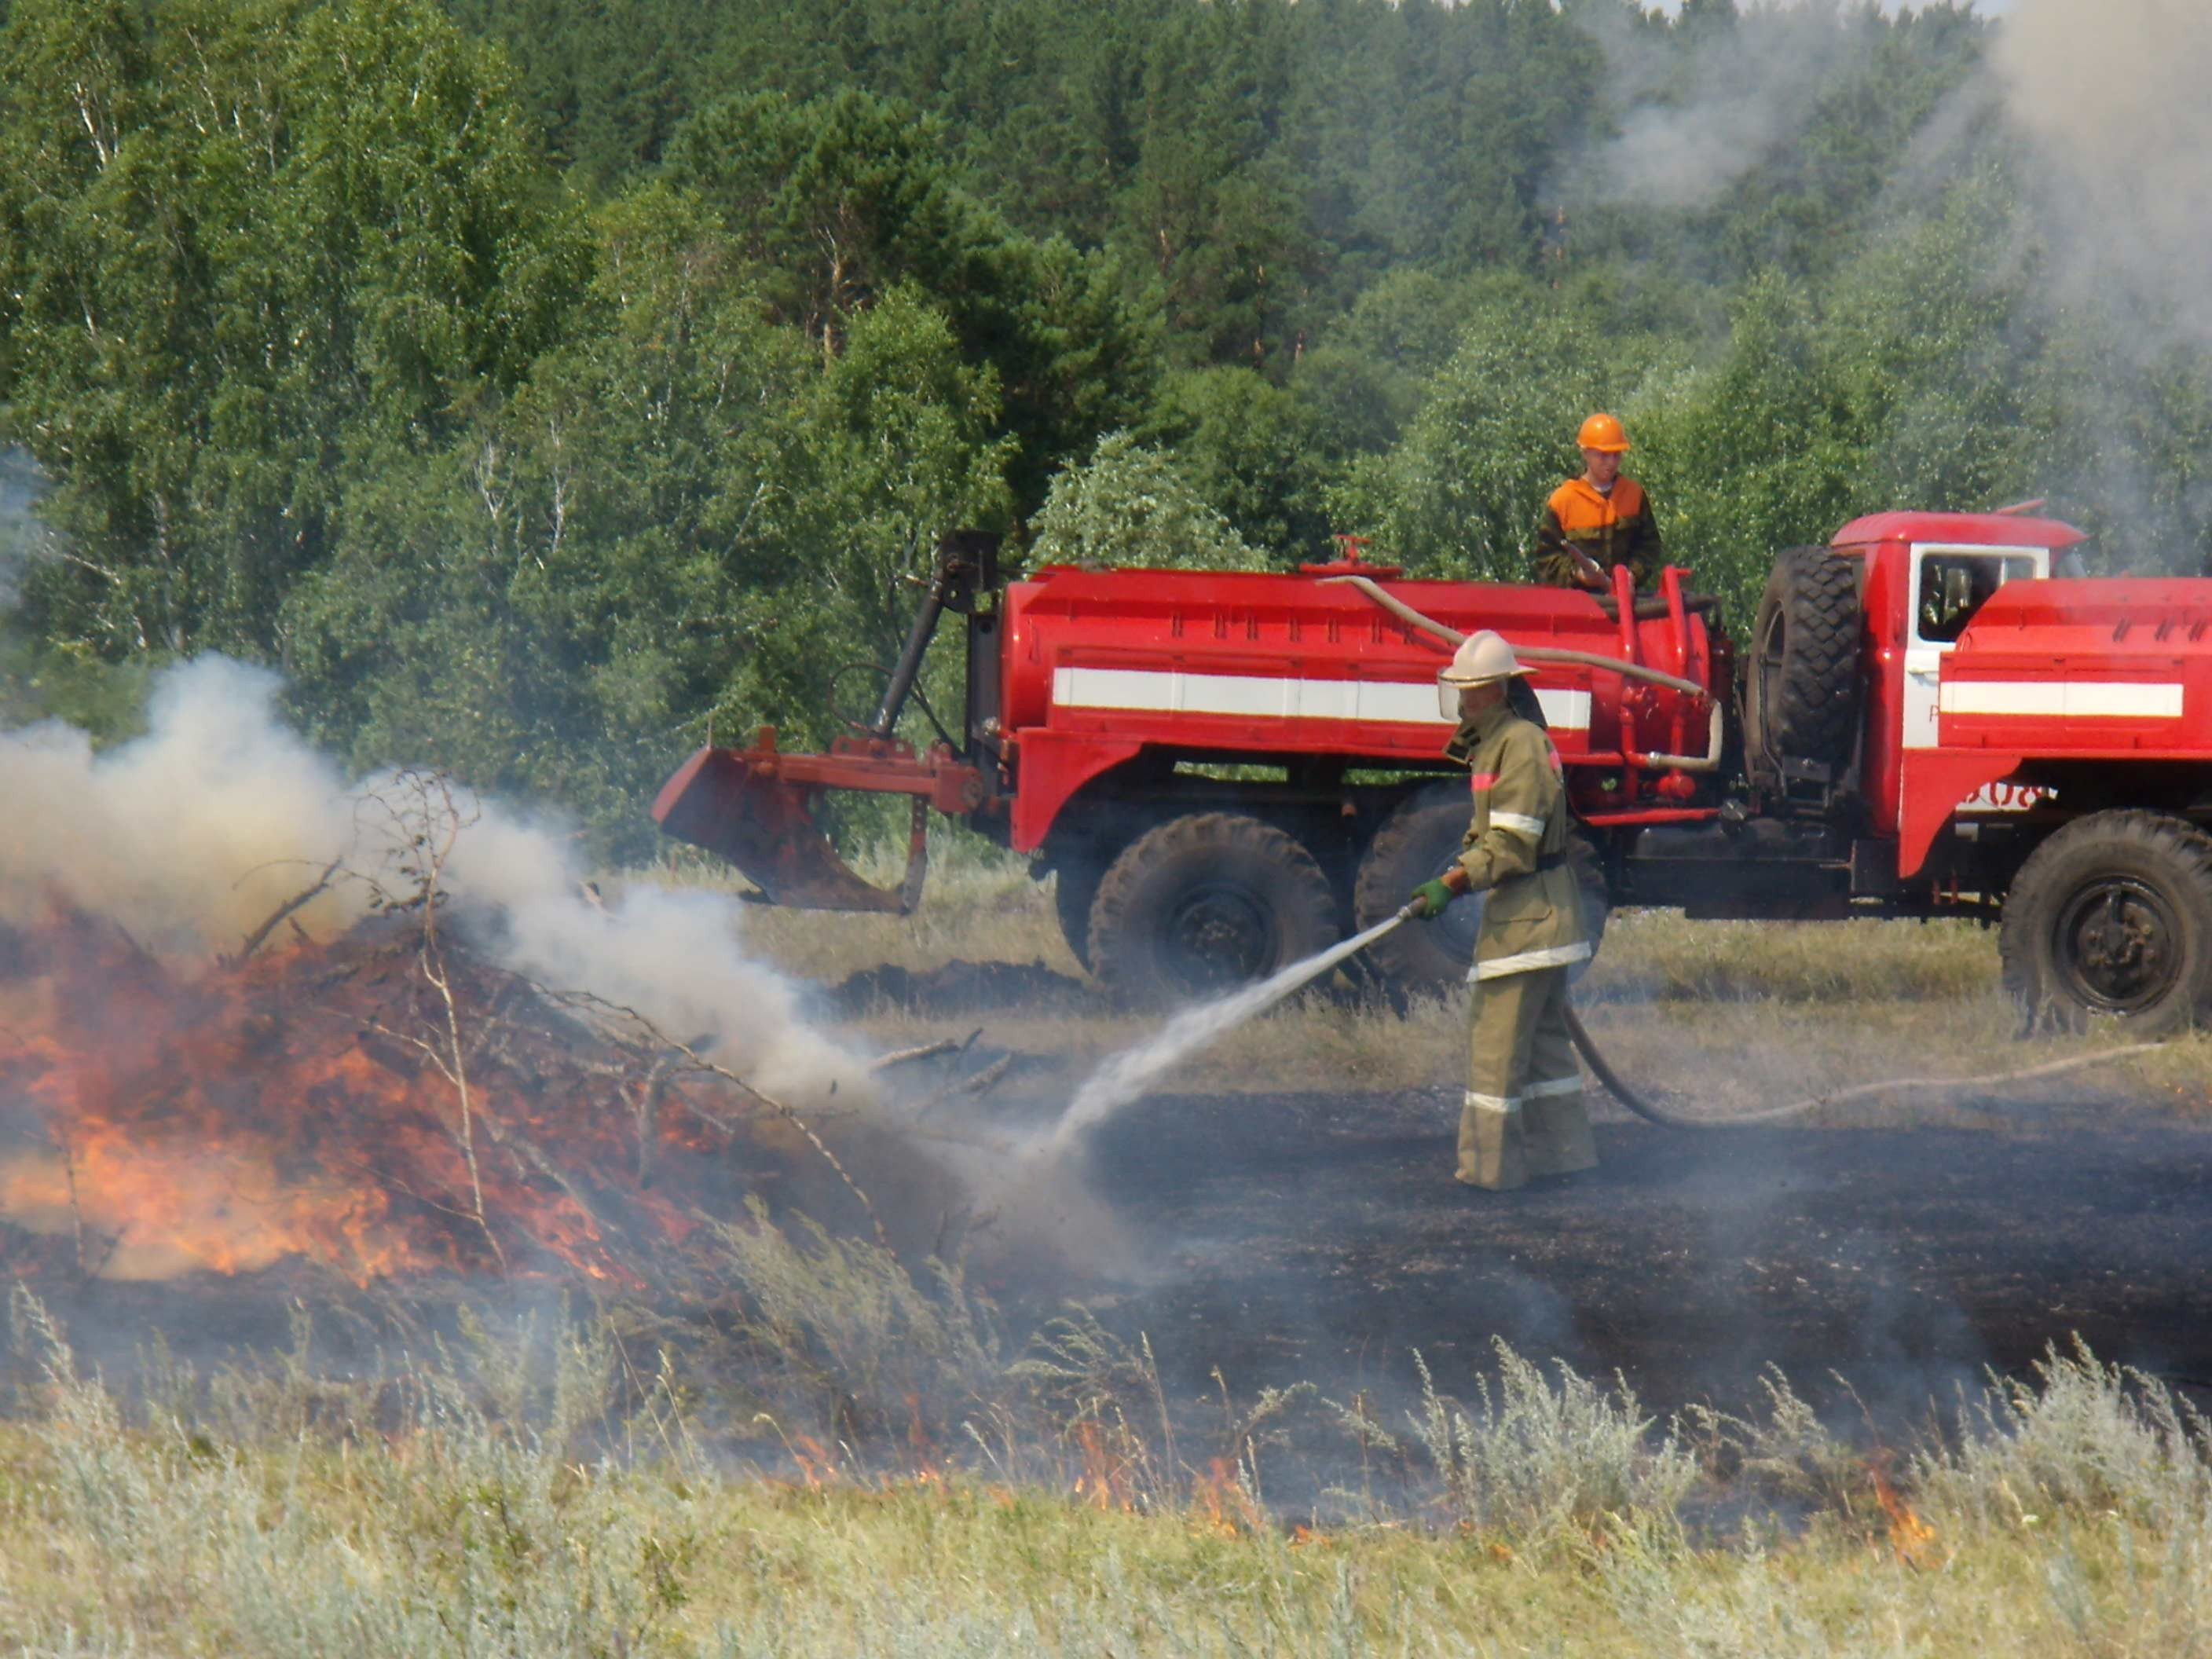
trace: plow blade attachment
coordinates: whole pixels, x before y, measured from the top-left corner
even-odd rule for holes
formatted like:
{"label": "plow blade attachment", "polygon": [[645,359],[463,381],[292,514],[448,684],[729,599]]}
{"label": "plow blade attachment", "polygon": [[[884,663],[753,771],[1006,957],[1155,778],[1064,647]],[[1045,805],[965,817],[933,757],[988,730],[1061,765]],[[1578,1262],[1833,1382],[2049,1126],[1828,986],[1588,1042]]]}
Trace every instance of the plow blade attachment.
{"label": "plow blade attachment", "polygon": [[[663,833],[724,857],[775,904],[793,908],[905,914],[917,903],[926,865],[926,817],[932,805],[947,811],[970,810],[981,793],[979,775],[945,754],[917,757],[905,745],[887,742],[839,743],[830,756],[783,755],[776,750],[774,729],[764,727],[750,750],[702,748],[667,781],[651,809]],[[908,870],[898,889],[871,886],[846,865],[812,816],[811,801],[826,787],[908,794],[913,800]]]}

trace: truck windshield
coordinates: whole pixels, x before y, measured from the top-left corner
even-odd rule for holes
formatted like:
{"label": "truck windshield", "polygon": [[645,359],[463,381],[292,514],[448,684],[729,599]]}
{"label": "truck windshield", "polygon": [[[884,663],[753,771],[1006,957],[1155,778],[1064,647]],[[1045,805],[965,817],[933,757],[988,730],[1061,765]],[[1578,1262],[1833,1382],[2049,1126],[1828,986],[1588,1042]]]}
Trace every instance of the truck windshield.
{"label": "truck windshield", "polygon": [[2008,580],[2033,578],[2038,574],[2036,559],[2031,555],[2002,554],[1931,553],[1923,558],[1917,606],[1917,631],[1921,640],[1942,644],[1955,641],[1982,605]]}

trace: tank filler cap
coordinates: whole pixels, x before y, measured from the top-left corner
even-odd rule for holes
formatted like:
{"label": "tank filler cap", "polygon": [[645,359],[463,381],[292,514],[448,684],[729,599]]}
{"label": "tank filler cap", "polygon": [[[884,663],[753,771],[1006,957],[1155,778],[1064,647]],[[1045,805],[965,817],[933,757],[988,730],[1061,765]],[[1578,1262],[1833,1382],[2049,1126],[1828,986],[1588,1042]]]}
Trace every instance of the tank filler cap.
{"label": "tank filler cap", "polygon": [[1368,538],[1352,534],[1338,534],[1332,537],[1340,550],[1340,558],[1326,562],[1303,562],[1297,567],[1301,574],[1321,577],[1364,575],[1373,578],[1397,578],[1403,574],[1403,567],[1368,563],[1363,556]]}

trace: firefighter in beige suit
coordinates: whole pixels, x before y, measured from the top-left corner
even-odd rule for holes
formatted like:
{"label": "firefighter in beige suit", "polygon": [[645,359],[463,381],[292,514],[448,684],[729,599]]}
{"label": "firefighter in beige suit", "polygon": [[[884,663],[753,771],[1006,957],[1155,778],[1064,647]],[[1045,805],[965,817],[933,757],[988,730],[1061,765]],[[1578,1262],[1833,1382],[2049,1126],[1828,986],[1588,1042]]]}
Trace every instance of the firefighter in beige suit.
{"label": "firefighter in beige suit", "polygon": [[1446,752],[1470,768],[1474,815],[1458,861],[1447,873],[1415,890],[1414,915],[1435,916],[1460,892],[1488,893],[1470,980],[1473,994],[1470,1077],[1459,1133],[1457,1179],[1492,1190],[1516,1188],[1533,1177],[1588,1170],[1596,1162],[1579,1073],[1566,1023],[1569,971],[1591,955],[1576,875],[1566,858],[1569,817],[1556,750],[1542,728],[1510,712],[1508,682],[1524,672],[1504,639],[1487,629],[1468,637],[1439,678],[1443,712],[1461,723]]}

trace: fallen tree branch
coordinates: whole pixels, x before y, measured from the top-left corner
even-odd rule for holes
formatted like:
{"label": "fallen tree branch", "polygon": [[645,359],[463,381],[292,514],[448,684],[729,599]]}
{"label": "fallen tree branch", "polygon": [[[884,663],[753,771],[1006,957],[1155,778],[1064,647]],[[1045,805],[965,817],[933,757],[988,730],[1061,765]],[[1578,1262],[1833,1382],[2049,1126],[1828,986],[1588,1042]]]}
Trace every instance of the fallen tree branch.
{"label": "fallen tree branch", "polygon": [[341,867],[342,859],[333,858],[324,868],[313,884],[288,900],[268,916],[244,941],[238,953],[231,959],[230,965],[236,966],[249,959],[278,926],[293,917],[294,914],[326,890]]}
{"label": "fallen tree branch", "polygon": [[961,1096],[979,1097],[994,1086],[1012,1068],[1016,1056],[1010,1052],[970,1076],[947,1083],[920,1103],[915,1109],[915,1117],[917,1121],[953,1098]]}
{"label": "fallen tree branch", "polygon": [[901,1065],[962,1051],[965,1046],[959,1039],[946,1037],[934,1042],[893,1052],[878,1057],[871,1062],[868,1068],[871,1073],[879,1073]]}

